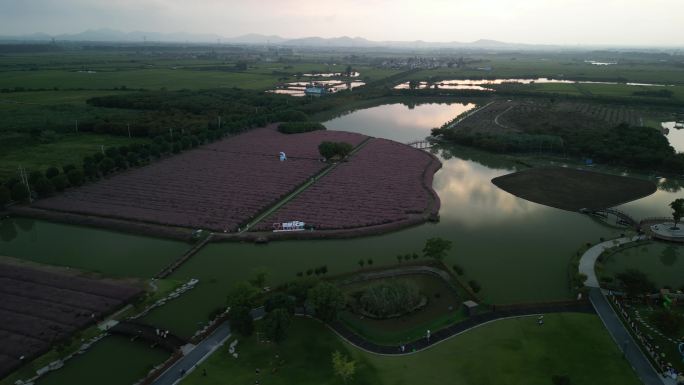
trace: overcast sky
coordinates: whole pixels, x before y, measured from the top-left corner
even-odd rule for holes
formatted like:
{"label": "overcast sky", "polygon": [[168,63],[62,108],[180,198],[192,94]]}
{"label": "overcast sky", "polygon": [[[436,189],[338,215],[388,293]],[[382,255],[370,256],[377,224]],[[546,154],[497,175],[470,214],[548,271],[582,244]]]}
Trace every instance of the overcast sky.
{"label": "overcast sky", "polygon": [[641,45],[684,45],[684,0],[333,0],[35,0],[0,0],[0,36],[40,32],[52,34],[75,33],[88,29],[111,28],[128,32],[134,31],[213,33],[228,37],[249,33],[274,34],[290,38],[313,36],[331,37],[340,36],[356,36],[379,40],[469,41],[487,39],[525,43]]}

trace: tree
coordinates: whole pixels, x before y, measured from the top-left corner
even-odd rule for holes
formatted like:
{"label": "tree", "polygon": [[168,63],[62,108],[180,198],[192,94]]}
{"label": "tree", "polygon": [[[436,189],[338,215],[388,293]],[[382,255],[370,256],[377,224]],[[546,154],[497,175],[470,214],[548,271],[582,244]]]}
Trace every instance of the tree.
{"label": "tree", "polygon": [[266,286],[267,278],[267,273],[264,269],[260,269],[254,271],[252,276],[249,281],[252,285],[260,289],[264,288]]}
{"label": "tree", "polygon": [[2,185],[0,185],[0,208],[4,207],[7,204],[11,201],[11,194],[10,190],[6,187]]}
{"label": "tree", "polygon": [[352,378],[356,371],[356,362],[350,359],[346,356],[342,354],[338,351],[332,352],[332,361],[333,369],[336,375],[342,378],[343,382],[345,383]]}
{"label": "tree", "polygon": [[314,309],[316,314],[321,320],[329,322],[336,319],[339,311],[343,309],[345,305],[345,298],[342,292],[335,286],[326,282],[320,282],[309,291],[308,297]]}
{"label": "tree", "polygon": [[259,292],[254,286],[247,282],[242,281],[235,284],[229,291],[227,297],[227,305],[232,308],[241,307],[245,307],[250,309],[254,307],[256,298]]}
{"label": "tree", "polygon": [[423,249],[423,252],[426,257],[433,258],[438,260],[442,260],[446,255],[452,246],[452,242],[441,238],[435,237],[427,240]]}
{"label": "tree", "polygon": [[351,65],[347,65],[345,72],[345,73],[347,77],[351,77],[352,73],[352,67]]}
{"label": "tree", "polygon": [[291,317],[286,309],[276,309],[271,312],[265,317],[263,325],[263,330],[266,336],[271,340],[278,343],[284,340],[286,336],[286,333],[291,321]]}
{"label": "tree", "polygon": [[294,314],[295,308],[295,304],[293,299],[288,295],[280,292],[272,294],[266,301],[265,304],[265,312],[271,312],[277,309],[282,309],[286,310],[290,314]]}
{"label": "tree", "polygon": [[19,202],[23,202],[28,200],[29,196],[29,192],[26,185],[22,183],[17,183],[12,186],[11,190],[11,194],[12,200]]}
{"label": "tree", "polygon": [[632,297],[651,293],[656,290],[654,283],[642,272],[634,269],[627,269],[627,270],[616,275],[616,277],[621,284],[622,288],[628,296]]}
{"label": "tree", "polygon": [[414,90],[418,88],[420,84],[417,80],[410,80],[409,83],[409,88],[410,90]]}
{"label": "tree", "polygon": [[672,215],[674,221],[674,225],[673,229],[678,229],[677,225],[681,219],[684,215],[684,198],[678,198],[669,204],[670,207],[673,211]]}
{"label": "tree", "polygon": [[75,169],[73,169],[68,172],[67,177],[70,185],[75,186],[79,186],[83,184],[83,182],[84,176],[82,171]]}
{"label": "tree", "polygon": [[250,312],[252,312],[250,308],[242,306],[231,308],[230,313],[230,325],[231,329],[245,337],[252,335],[254,330],[254,322]]}
{"label": "tree", "polygon": [[362,267],[363,269],[364,263],[365,265],[365,260],[361,259],[358,262],[358,263],[361,269]]}
{"label": "tree", "polygon": [[336,142],[324,141],[319,144],[319,151],[320,155],[326,159],[331,159],[336,157],[343,158],[347,156],[353,149],[353,147],[351,144],[344,142]]}

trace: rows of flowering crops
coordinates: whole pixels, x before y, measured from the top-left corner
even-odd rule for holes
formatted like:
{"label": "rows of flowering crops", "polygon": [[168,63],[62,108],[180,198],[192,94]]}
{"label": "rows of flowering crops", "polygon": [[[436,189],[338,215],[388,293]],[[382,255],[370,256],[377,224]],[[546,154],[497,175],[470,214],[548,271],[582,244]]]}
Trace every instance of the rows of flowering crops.
{"label": "rows of flowering crops", "polygon": [[301,221],[319,230],[343,229],[373,226],[406,220],[412,214],[423,214],[427,212],[433,199],[431,188],[431,181],[438,164],[436,159],[427,153],[396,142],[382,139],[373,139],[347,162],[341,164],[333,171],[318,181],[293,200],[258,225],[257,230],[270,230],[276,222]]}
{"label": "rows of flowering crops", "polygon": [[51,345],[63,339],[73,332],[100,319],[102,315],[111,312],[140,293],[140,289],[118,283],[108,282],[52,272],[47,272],[27,267],[8,264],[0,264],[0,342],[0,377],[10,372],[21,363],[20,356],[28,359],[47,350]]}
{"label": "rows of flowering crops", "polygon": [[[287,135],[277,132],[273,126],[258,129],[160,161],[146,167],[128,171],[110,178],[76,189],[70,190],[58,196],[39,201],[33,206],[45,209],[173,226],[209,229],[215,231],[235,231],[242,224],[279,200],[325,167],[325,163],[318,160],[318,145],[323,141],[346,141],[356,145],[365,139],[363,135],[331,131],[317,131],[303,134]],[[282,150],[289,158],[282,163],[278,156]]]}

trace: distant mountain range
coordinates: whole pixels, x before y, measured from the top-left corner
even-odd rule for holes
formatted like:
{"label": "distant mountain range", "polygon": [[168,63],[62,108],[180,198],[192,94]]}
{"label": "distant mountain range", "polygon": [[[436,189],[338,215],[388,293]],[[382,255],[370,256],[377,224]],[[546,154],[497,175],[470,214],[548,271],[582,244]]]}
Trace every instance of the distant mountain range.
{"label": "distant mountain range", "polygon": [[33,42],[50,41],[91,42],[123,42],[134,43],[152,42],[175,43],[219,43],[230,44],[263,45],[269,44],[281,46],[302,47],[368,48],[381,47],[412,49],[439,48],[471,48],[494,49],[552,48],[555,46],[520,44],[507,43],[491,40],[480,40],[472,42],[442,42],[410,41],[373,41],[359,37],[349,37],[345,36],[332,38],[310,37],[289,39],[274,35],[248,34],[230,38],[214,34],[172,33],[144,32],[140,31],[126,32],[110,29],[96,29],[74,34],[51,35],[44,33],[10,36],[0,36],[0,41],[20,41]]}

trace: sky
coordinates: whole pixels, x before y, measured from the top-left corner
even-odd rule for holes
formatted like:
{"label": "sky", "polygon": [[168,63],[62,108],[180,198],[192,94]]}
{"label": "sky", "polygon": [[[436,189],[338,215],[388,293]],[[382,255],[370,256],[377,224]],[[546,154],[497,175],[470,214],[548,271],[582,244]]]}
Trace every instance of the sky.
{"label": "sky", "polygon": [[455,41],[466,42],[484,39],[521,43],[576,45],[636,45],[684,46],[684,0],[333,0],[30,0],[0,0],[0,35],[14,35],[44,32],[49,34],[76,33],[89,29],[111,28],[128,32],[133,31],[209,33],[229,37],[250,33],[271,34],[289,38],[316,36],[326,37],[349,36],[376,40],[429,41],[440,42]]}

